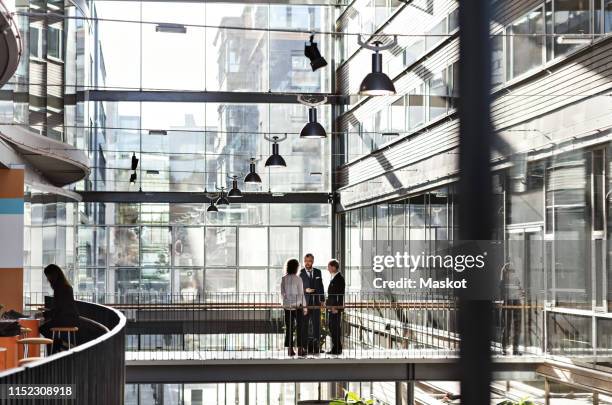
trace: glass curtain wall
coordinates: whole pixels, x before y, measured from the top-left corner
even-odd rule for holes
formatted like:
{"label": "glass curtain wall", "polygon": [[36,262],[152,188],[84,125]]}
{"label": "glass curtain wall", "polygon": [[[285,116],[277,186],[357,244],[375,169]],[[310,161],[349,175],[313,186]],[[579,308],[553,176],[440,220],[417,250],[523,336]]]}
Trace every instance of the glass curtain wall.
{"label": "glass curtain wall", "polygon": [[[313,72],[303,54],[309,31],[329,31],[333,7],[296,5],[221,3],[96,1],[100,17],[106,20],[97,22],[107,69],[106,87],[129,89],[252,92],[329,92],[331,88],[329,68]],[[322,54],[329,62],[331,58],[330,36],[317,36],[316,41]],[[271,31],[278,28],[290,30],[303,30],[307,33]],[[124,44],[117,48],[116,43]]]}
{"label": "glass curtain wall", "polygon": [[27,186],[24,201],[24,291],[37,293],[44,292],[52,292],[43,272],[43,268],[50,263],[56,263],[64,270],[69,279],[73,279],[76,272],[76,222],[77,203],[66,202],[54,195],[41,192]]}
{"label": "glass curtain wall", "polygon": [[[611,296],[612,258],[609,246],[610,230],[610,191],[611,149],[608,143],[572,152],[564,152],[543,160],[529,161],[525,159],[514,161],[512,169],[496,174],[497,236],[505,241],[506,264],[514,269],[522,292],[519,328],[521,349],[529,351],[572,355],[610,352],[610,342],[607,336],[612,301]],[[370,283],[371,262],[363,263],[362,245],[372,240],[382,241],[395,249],[402,246],[409,252],[414,241],[431,241],[430,247],[437,241],[451,239],[456,235],[455,216],[457,200],[453,196],[453,186],[395,202],[378,204],[346,212],[344,260],[350,289],[364,289],[364,283]],[[497,318],[497,332],[500,339],[507,326],[502,315]],[[388,248],[377,243],[377,248],[387,254]]]}
{"label": "glass curtain wall", "polygon": [[134,294],[163,298],[173,294],[187,300],[209,293],[221,292],[262,293],[278,291],[285,261],[293,257],[300,259],[307,252],[315,254],[315,265],[324,269],[331,255],[330,205],[317,204],[243,204],[235,203],[217,213],[206,213],[207,204],[109,204],[105,207],[106,225],[93,226],[82,224],[78,226],[78,271],[75,282],[79,292],[122,296]]}
{"label": "glass curtain wall", "polygon": [[[295,192],[324,192],[330,190],[330,143],[328,139],[300,139],[299,132],[308,120],[308,108],[300,104],[183,103],[179,102],[89,102],[89,108],[104,112],[105,128],[98,128],[105,135],[98,138],[95,166],[85,186],[94,191],[152,191],[197,192],[207,191],[216,192],[216,188],[232,186],[230,176],[237,175],[239,189],[247,191]],[[279,144],[280,153],[287,162],[287,168],[265,168],[265,161],[271,153],[271,143],[263,137],[283,136],[286,131],[288,138]],[[251,157],[256,159],[256,169],[263,181],[260,186],[243,184],[243,179],[248,172]],[[329,131],[331,127],[331,107],[318,106],[318,121]],[[132,155],[139,159],[136,181],[130,183]]]}

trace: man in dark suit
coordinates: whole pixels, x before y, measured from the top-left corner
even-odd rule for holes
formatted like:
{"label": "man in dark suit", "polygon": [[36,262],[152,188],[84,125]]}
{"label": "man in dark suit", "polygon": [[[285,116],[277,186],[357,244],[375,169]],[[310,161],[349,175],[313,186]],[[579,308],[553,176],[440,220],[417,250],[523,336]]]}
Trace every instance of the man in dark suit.
{"label": "man in dark suit", "polygon": [[342,314],[344,308],[345,280],[339,269],[340,265],[337,260],[333,259],[328,262],[328,270],[331,276],[331,279],[328,287],[326,304],[328,320],[328,325],[331,337],[332,345],[331,349],[328,354],[340,355],[342,351],[342,332],[341,328]]}
{"label": "man in dark suit", "polygon": [[[304,289],[305,296],[308,307],[308,314],[304,317],[306,322],[303,322],[304,331],[302,335],[306,342],[304,342],[308,353],[318,354],[320,351],[320,324],[321,320],[319,308],[325,300],[325,293],[323,284],[321,271],[317,268],[313,268],[314,258],[313,254],[307,253],[304,257],[304,267],[300,273]],[[312,324],[312,334],[310,337],[308,333],[310,328]]]}

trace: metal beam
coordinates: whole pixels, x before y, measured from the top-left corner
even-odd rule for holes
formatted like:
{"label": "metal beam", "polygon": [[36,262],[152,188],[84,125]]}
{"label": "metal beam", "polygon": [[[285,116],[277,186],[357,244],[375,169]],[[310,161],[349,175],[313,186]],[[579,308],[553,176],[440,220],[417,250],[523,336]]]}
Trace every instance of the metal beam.
{"label": "metal beam", "polygon": [[156,91],[124,90],[86,90],[77,92],[76,101],[100,101],[119,102],[123,101],[138,102],[185,102],[218,103],[267,103],[294,104],[299,103],[297,99],[297,95],[319,96],[327,98],[325,104],[347,104],[349,98],[345,95],[339,95],[323,93],[311,93],[307,94],[301,93],[289,94],[285,93],[263,92],[236,92],[214,91],[180,91],[164,90]]}
{"label": "metal beam", "polygon": [[[426,380],[451,381],[460,379],[463,373],[459,363],[453,358],[396,360],[392,359],[347,359],[322,358],[306,360],[302,359],[282,360],[275,359],[233,360],[127,360],[126,365],[126,383],[210,383],[233,382],[300,382],[341,381],[418,381]],[[520,361],[504,362],[495,362],[496,379],[522,379],[527,380],[535,378],[535,369],[541,361],[526,357]]]}
{"label": "metal beam", "polygon": [[[82,197],[82,202],[113,203],[205,203],[211,202],[204,192],[138,192],[97,191],[80,191],[79,193]],[[243,203],[250,203],[254,204],[259,203],[288,204],[297,203],[326,204],[330,203],[330,194],[318,192],[290,193],[263,193],[243,192],[243,197],[230,201],[238,204]]]}

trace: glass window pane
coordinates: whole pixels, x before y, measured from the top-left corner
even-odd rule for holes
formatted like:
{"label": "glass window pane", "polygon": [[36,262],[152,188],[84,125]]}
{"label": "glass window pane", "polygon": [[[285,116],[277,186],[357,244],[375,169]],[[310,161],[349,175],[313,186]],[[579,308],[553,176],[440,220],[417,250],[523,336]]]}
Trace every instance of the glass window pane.
{"label": "glass window pane", "polygon": [[544,37],[543,35],[530,36],[529,34],[544,34],[544,14],[542,8],[538,8],[520,19],[511,26],[509,33],[519,35],[510,35],[506,37],[509,42],[508,52],[511,52],[511,57],[506,59],[511,61],[511,77],[516,77],[543,63]]}
{"label": "glass window pane", "polygon": [[[204,90],[205,71],[206,67],[204,54],[206,49],[205,44],[204,28],[192,26],[180,26],[184,24],[203,25],[205,21],[205,7],[204,3],[168,2],[157,2],[145,4],[142,8],[142,21],[148,21],[163,22],[159,24],[142,24],[142,85],[144,89]],[[210,65],[214,65],[216,58],[209,60]],[[174,27],[179,28],[174,30],[167,27]],[[176,24],[171,26],[163,24]]]}
{"label": "glass window pane", "polygon": [[146,266],[146,265],[165,266],[170,265],[171,253],[170,254],[171,236],[171,228],[167,227],[154,227],[144,226],[141,230],[141,265]]}
{"label": "glass window pane", "polygon": [[290,258],[299,258],[299,228],[295,227],[270,227],[270,266],[283,266],[286,261]]}
{"label": "glass window pane", "polygon": [[236,266],[236,228],[232,227],[206,227],[206,246],[205,250],[206,254],[206,266]]}
{"label": "glass window pane", "polygon": [[280,285],[282,277],[284,274],[284,269],[282,268],[270,268],[268,277],[269,279],[269,291],[272,292],[280,292]]}
{"label": "glass window pane", "polygon": [[400,133],[404,132],[406,128],[406,117],[404,101],[404,97],[401,97],[392,104],[391,105],[391,131],[399,132]]}
{"label": "glass window pane", "polygon": [[104,86],[115,88],[140,88],[141,59],[140,58],[141,28],[140,24],[125,22],[107,21],[111,20],[140,21],[141,12],[141,4],[129,1],[110,2],[102,1],[96,3],[97,17],[101,18],[96,23],[102,40],[100,41],[102,54],[104,55],[106,74]]}
{"label": "glass window pane", "polygon": [[138,266],[140,262],[139,255],[139,227],[111,227],[109,230],[110,234],[109,251],[111,266]]}
{"label": "glass window pane", "polygon": [[267,269],[239,269],[239,292],[251,292],[264,293],[268,291],[268,273]]}
{"label": "glass window pane", "polygon": [[429,119],[431,120],[446,113],[447,105],[446,101],[448,97],[448,86],[447,84],[446,69],[434,75],[429,81]]}
{"label": "glass window pane", "polygon": [[[590,11],[590,0],[555,0],[554,5],[554,26],[555,34],[591,34],[590,22],[591,18]],[[580,44],[574,44],[560,43],[558,36],[555,45],[555,57],[560,56],[580,46]]]}
{"label": "glass window pane", "polygon": [[236,269],[211,269],[209,268],[205,270],[205,292],[236,292]]}
{"label": "glass window pane", "polygon": [[173,250],[174,264],[176,266],[204,266],[204,227],[175,227],[174,234]]}
{"label": "glass window pane", "polygon": [[54,27],[48,27],[47,36],[47,52],[48,56],[58,59],[62,59],[62,45],[63,33],[61,29]]}
{"label": "glass window pane", "polygon": [[88,227],[80,226],[78,229],[78,262],[80,267],[85,267],[106,266],[106,227]]}
{"label": "glass window pane", "polygon": [[331,245],[331,232],[329,228],[324,228],[304,227],[302,230],[302,246],[303,248],[302,257],[307,253],[312,253],[315,257],[314,266],[324,270],[327,269],[327,263],[332,258]]}
{"label": "glass window pane", "polygon": [[110,268],[108,273],[109,281],[109,287],[114,289],[106,292],[116,292],[120,299],[122,295],[139,292],[140,284],[140,269],[131,267],[119,267],[117,268]]}
{"label": "glass window pane", "polygon": [[239,230],[239,266],[268,266],[268,229],[264,227],[260,228],[241,227]]}
{"label": "glass window pane", "polygon": [[203,269],[189,268],[191,269],[175,269],[175,276],[178,276],[178,291],[182,301],[192,301],[197,300],[199,296],[203,293],[204,280],[203,279]]}
{"label": "glass window pane", "polygon": [[409,129],[414,129],[420,125],[424,122],[424,114],[425,110],[424,97],[424,84],[415,89],[410,91],[408,96],[409,104]]}
{"label": "glass window pane", "polygon": [[155,299],[154,297],[159,294],[164,294],[170,293],[170,270],[167,268],[157,268],[159,267],[151,268],[146,267],[141,269],[140,290],[141,291],[152,295],[151,299]]}

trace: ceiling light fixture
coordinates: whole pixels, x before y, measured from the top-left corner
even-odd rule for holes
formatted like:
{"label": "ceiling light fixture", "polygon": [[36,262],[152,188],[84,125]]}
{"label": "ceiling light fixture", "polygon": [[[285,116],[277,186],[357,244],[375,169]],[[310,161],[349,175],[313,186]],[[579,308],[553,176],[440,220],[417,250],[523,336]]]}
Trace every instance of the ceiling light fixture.
{"label": "ceiling light fixture", "polygon": [[215,200],[211,199],[210,204],[206,211],[209,213],[212,212],[218,212],[218,208],[215,206],[214,201]]}
{"label": "ceiling light fixture", "polygon": [[567,45],[584,45],[588,44],[592,42],[592,38],[578,35],[562,35],[557,38],[557,42],[558,44]]}
{"label": "ceiling light fixture", "polygon": [[313,72],[322,67],[327,66],[327,62],[322,56],[319,50],[316,42],[314,42],[314,34],[310,35],[309,43],[306,43],[305,46],[304,55],[310,60],[310,64]]}
{"label": "ceiling light fixture", "polygon": [[149,135],[159,135],[166,136],[168,134],[166,130],[149,130]]}
{"label": "ceiling light fixture", "polygon": [[241,190],[239,190],[238,185],[238,176],[235,175],[231,177],[232,179],[232,189],[229,191],[227,196],[230,198],[240,198],[243,196]]}
{"label": "ceiling light fixture", "polygon": [[274,168],[279,167],[287,167],[286,163],[284,159],[279,152],[279,143],[287,139],[287,134],[283,134],[285,135],[281,138],[277,136],[270,138],[265,135],[264,136],[265,139],[272,143],[272,155],[268,157],[265,163],[265,166]]}
{"label": "ceiling light fixture", "polygon": [[249,172],[246,176],[244,180],[244,183],[255,183],[260,184],[262,181],[260,177],[256,172],[256,165],[255,163],[256,159],[251,157],[250,168]]}
{"label": "ceiling light fixture", "polygon": [[177,33],[184,34],[188,31],[187,30],[186,26],[179,24],[166,23],[163,23],[156,25],[155,31],[157,32],[170,33]]}
{"label": "ceiling light fixture", "polygon": [[361,83],[359,91],[360,94],[366,96],[373,96],[394,95],[396,92],[393,82],[391,80],[382,70],[383,65],[382,60],[382,55],[380,51],[385,50],[397,45],[397,38],[395,35],[393,41],[389,44],[383,45],[381,41],[374,41],[372,45],[362,41],[359,35],[358,40],[359,45],[364,48],[375,51],[372,55],[372,72],[366,75],[366,76]]}
{"label": "ceiling light fixture", "polygon": [[229,205],[230,203],[228,199],[226,198],[225,193],[225,187],[218,188],[219,192],[220,190],[220,195],[218,199],[216,200],[215,204],[218,206],[225,205]]}
{"label": "ceiling light fixture", "polygon": [[324,104],[327,100],[326,96],[316,102],[308,101],[305,96],[300,95],[298,98],[298,102],[309,107],[308,115],[309,119],[308,123],[304,126],[300,133],[300,138],[309,139],[313,139],[326,138],[327,136],[326,132],[322,125],[317,122],[317,111],[316,106]]}

